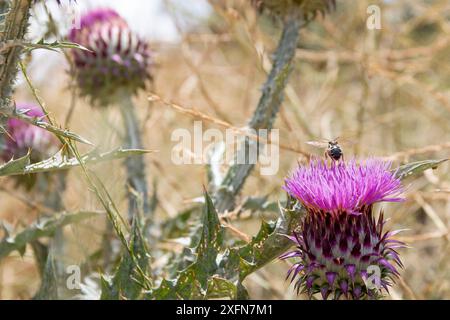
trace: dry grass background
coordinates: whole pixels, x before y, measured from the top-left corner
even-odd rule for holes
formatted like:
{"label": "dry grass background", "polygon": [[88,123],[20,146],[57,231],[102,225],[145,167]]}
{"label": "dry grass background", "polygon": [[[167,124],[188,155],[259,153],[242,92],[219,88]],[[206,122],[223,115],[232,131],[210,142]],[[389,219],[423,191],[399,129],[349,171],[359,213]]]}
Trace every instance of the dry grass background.
{"label": "dry grass background", "polygon": [[[270,199],[276,201],[284,197],[280,187],[284,178],[302,157],[290,148],[321,154],[305,145],[306,140],[344,136],[357,144],[344,150],[347,155],[389,157],[396,163],[425,159],[450,158],[450,4],[447,0],[423,1],[396,0],[392,1],[339,0],[336,12],[311,24],[302,31],[295,67],[281,112],[275,125],[281,131],[280,170],[276,176],[260,176],[257,168],[243,189],[243,196],[270,194]],[[157,54],[157,63],[152,91],[162,99],[225,121],[236,127],[244,126],[255,108],[281,28],[277,21],[269,17],[258,17],[245,0],[211,0],[214,12],[210,19],[184,35],[180,43],[151,43]],[[448,162],[435,171],[428,171],[420,178],[410,181],[406,203],[385,206],[390,229],[409,228],[401,235],[413,248],[401,251],[405,267],[401,278],[391,291],[392,299],[450,299],[450,166]],[[202,193],[202,185],[207,184],[205,167],[193,165],[176,166],[171,161],[171,133],[178,128],[192,129],[195,118],[160,102],[149,103],[145,92],[135,100],[144,127],[144,147],[160,151],[146,157],[150,185],[154,180],[158,187],[159,205],[157,213],[159,218],[173,217]],[[76,109],[69,127],[105,150],[119,146],[121,130],[119,114],[112,108],[105,110],[92,110],[84,100],[76,99]],[[40,281],[31,250],[23,258],[16,253],[0,262],[0,299],[27,299],[32,297]],[[37,218],[42,210],[33,207],[40,202],[39,196],[14,189],[14,184],[7,179],[2,179],[0,190],[0,218],[17,227],[26,225]],[[297,298],[284,280],[287,264],[276,261],[248,278],[245,283],[252,298],[285,299]],[[57,123],[63,123],[71,101],[66,64],[60,64],[44,81],[34,82]],[[99,247],[104,226],[101,219],[66,229],[70,245],[62,258],[68,265],[81,263]],[[68,189],[63,196],[67,211],[101,208],[87,188],[80,170],[72,170],[69,175]],[[95,165],[95,169],[120,207],[125,213],[124,173],[120,162]],[[382,30],[366,29],[367,7],[371,4],[381,5]],[[233,226],[247,235],[254,235],[260,225],[260,218],[247,221],[232,221]],[[24,84],[17,89],[17,101],[33,101]],[[214,121],[204,121],[203,128],[222,128]],[[165,239],[161,239],[161,246],[177,248]]]}

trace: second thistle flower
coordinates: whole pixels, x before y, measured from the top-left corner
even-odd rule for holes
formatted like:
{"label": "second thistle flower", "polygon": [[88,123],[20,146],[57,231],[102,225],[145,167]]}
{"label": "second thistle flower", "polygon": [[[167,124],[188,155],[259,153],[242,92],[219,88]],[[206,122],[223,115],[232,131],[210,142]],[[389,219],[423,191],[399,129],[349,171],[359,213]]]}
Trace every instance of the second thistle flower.
{"label": "second thistle flower", "polygon": [[[60,143],[53,134],[41,128],[37,127],[18,119],[10,118],[7,122],[5,128],[5,132],[1,137],[0,158],[5,162],[25,156],[29,154],[31,163],[40,162],[56,154],[61,147]],[[26,114],[27,116],[37,118],[44,122],[45,115],[43,111],[37,106],[29,104],[18,104],[17,111]],[[24,186],[29,189],[34,186],[36,179],[36,175],[25,175],[21,176],[16,176],[16,182]]]}
{"label": "second thistle flower", "polygon": [[152,55],[147,43],[132,31],[125,20],[115,11],[110,9],[97,9],[88,13],[81,18],[81,28],[71,30],[69,37],[70,41],[77,43],[85,47],[91,51],[73,50],[73,57],[77,82],[83,96],[88,96],[95,105],[106,106],[114,102],[117,98],[117,91],[126,91],[127,94],[132,95],[145,86],[147,81],[151,79],[150,68],[152,64]]}
{"label": "second thistle flower", "polygon": [[[39,162],[55,154],[60,147],[59,143],[51,133],[45,130],[15,118],[10,118],[7,122],[5,130],[6,132],[3,136],[3,141],[0,156],[5,162],[22,157],[30,153],[31,162]],[[17,106],[18,112],[23,112],[28,116],[43,119],[45,115],[41,109],[37,106],[29,104],[21,104]]]}

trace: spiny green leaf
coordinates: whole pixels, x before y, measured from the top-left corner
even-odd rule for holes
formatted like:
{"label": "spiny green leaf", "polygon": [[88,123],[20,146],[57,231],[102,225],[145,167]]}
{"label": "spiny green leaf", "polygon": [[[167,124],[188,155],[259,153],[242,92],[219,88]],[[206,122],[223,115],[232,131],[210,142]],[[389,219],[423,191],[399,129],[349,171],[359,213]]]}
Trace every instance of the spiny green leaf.
{"label": "spiny green leaf", "polygon": [[223,230],[217,212],[209,195],[205,191],[205,202],[201,221],[202,225],[198,231],[200,232],[200,237],[196,236],[194,238],[199,240],[192,241],[196,244],[194,252],[196,256],[196,260],[187,268],[179,272],[177,278],[171,281],[167,280],[162,282],[161,285],[150,294],[151,299],[204,299],[208,297],[208,288],[211,288],[211,279],[219,276],[220,270],[218,263],[218,257],[223,248]]}
{"label": "spiny green leaf", "polygon": [[440,160],[427,160],[410,163],[401,166],[395,170],[394,170],[396,177],[401,178],[399,179],[404,179],[411,176],[420,174],[426,170],[431,169],[435,169],[441,164],[449,160],[447,159],[442,159]]}
{"label": "spiny green leaf", "polygon": [[149,298],[156,300],[177,300],[181,299],[185,300],[194,299],[201,299],[205,295],[205,291],[203,294],[198,290],[200,286],[196,279],[196,274],[194,268],[190,267],[179,274],[178,278],[171,280],[163,280],[158,288],[150,293]]}
{"label": "spiny green leaf", "polygon": [[174,295],[175,293],[173,289],[176,285],[176,280],[171,280],[163,279],[158,289],[152,292],[148,295],[146,297],[147,299],[162,300],[167,300],[169,299],[174,300],[178,298]]}
{"label": "spiny green leaf", "polygon": [[161,229],[163,234],[163,238],[170,239],[182,237],[186,236],[186,230],[188,230],[192,219],[191,218],[195,216],[201,212],[201,206],[197,205],[192,207],[191,207],[180,213],[176,216],[166,221],[161,225]]}
{"label": "spiny green leaf", "polygon": [[[125,250],[118,267],[112,279],[108,282],[103,282],[101,300],[116,300],[124,298],[130,300],[134,300],[139,298],[142,292],[144,285],[144,279],[141,279],[141,275],[137,272],[135,263],[129,253]],[[146,244],[142,234],[142,228],[138,222],[138,218],[135,215],[130,242],[130,247],[135,258],[139,266],[144,273],[147,273],[149,268],[149,256]]]}
{"label": "spiny green leaf", "polygon": [[291,234],[299,226],[304,209],[298,205],[295,200],[289,198],[285,208],[280,208],[281,214],[276,223],[272,222],[263,222],[258,234],[246,245],[239,247],[235,247],[227,250],[220,261],[221,275],[226,275],[226,279],[233,282],[239,290],[237,295],[241,298],[245,298],[246,294],[242,283],[247,276],[274,260],[291,247],[293,243],[285,236]]}
{"label": "spiny green leaf", "polygon": [[39,42],[33,43],[23,41],[15,40],[6,41],[6,42],[0,49],[5,51],[7,48],[18,47],[23,47],[25,52],[30,52],[37,49],[43,49],[53,51],[57,51],[57,49],[78,49],[86,51],[92,51],[78,44],[67,41],[61,41],[47,42],[42,38]]}
{"label": "spiny green leaf", "polygon": [[30,153],[27,154],[27,155],[18,159],[14,160],[12,160],[0,166],[0,176],[6,176],[15,174],[17,172],[24,172],[25,169],[30,162]]}
{"label": "spiny green leaf", "polygon": [[285,208],[282,208],[281,216],[276,223],[263,222],[260,230],[251,242],[241,247],[223,248],[223,229],[212,202],[206,193],[202,220],[201,234],[195,252],[197,259],[188,267],[180,272],[176,279],[163,281],[160,286],[149,295],[153,299],[198,299],[217,298],[248,299],[248,294],[242,283],[245,277],[277,258],[292,246],[292,242],[284,235],[291,234],[299,225],[301,216],[305,211],[290,197]]}
{"label": "spiny green leaf", "polygon": [[199,244],[197,248],[198,257],[207,260],[212,257],[208,255],[216,256],[221,248],[223,241],[223,229],[221,225],[219,217],[212,201],[208,194],[205,191],[205,204],[202,219],[202,236]]}
{"label": "spiny green leaf", "polygon": [[87,219],[99,216],[101,212],[95,212],[81,211],[83,212],[57,214],[57,215],[47,218],[42,218],[26,229],[13,236],[8,236],[0,242],[0,259],[4,258],[12,252],[16,250],[20,251],[24,249],[27,244],[40,238],[50,236],[59,228],[68,225],[80,222]]}
{"label": "spiny green leaf", "polygon": [[31,51],[37,49],[44,49],[52,51],[57,51],[57,49],[78,49],[86,51],[92,51],[76,43],[74,43],[67,41],[61,41],[47,42],[43,39],[42,39],[36,43],[23,43],[22,45],[29,51]]}
{"label": "spiny green leaf", "polygon": [[14,117],[32,125],[36,126],[43,129],[53,133],[57,136],[62,137],[79,142],[85,144],[90,145],[94,145],[90,141],[77,134],[70,131],[66,129],[62,129],[47,122],[39,118],[33,117],[27,115],[25,110],[20,111],[20,110],[15,109],[11,117]]}
{"label": "spiny green leaf", "polygon": [[[37,163],[29,164],[29,156],[24,157],[10,162],[0,167],[0,176],[7,176],[39,173],[66,170],[71,168],[80,166],[80,161],[76,158],[69,158],[60,151],[55,156]],[[112,151],[103,153],[99,153],[95,150],[81,157],[83,164],[92,164],[120,159],[132,156],[140,155],[153,152],[148,150],[124,149],[117,149]]]}
{"label": "spiny green leaf", "polygon": [[222,298],[227,297],[231,299],[238,299],[238,294],[239,288],[233,283],[226,279],[216,276],[214,276],[208,279],[208,286],[206,295],[209,299]]}
{"label": "spiny green leaf", "polygon": [[112,279],[113,278],[107,275],[101,275],[100,280],[101,294],[100,299],[103,300],[116,300],[115,295],[111,294],[111,289],[113,286]]}
{"label": "spiny green leaf", "polygon": [[287,203],[286,208],[280,208],[281,214],[275,225],[263,222],[259,232],[248,245],[242,247],[239,251],[242,261],[240,269],[240,278],[242,282],[245,277],[277,258],[292,246],[292,242],[285,236],[291,234],[300,224],[301,218],[304,213],[304,208],[300,206],[294,199],[289,198]]}
{"label": "spiny green leaf", "polygon": [[239,254],[244,263],[241,264],[241,269],[240,271],[244,278],[255,267],[257,263],[264,259],[263,254],[263,246],[269,244],[265,242],[269,239],[271,234],[273,234],[275,230],[275,223],[268,223],[263,221],[260,229],[257,235],[253,238],[251,242],[244,246],[239,249]]}
{"label": "spiny green leaf", "polygon": [[216,258],[220,251],[223,243],[223,229],[220,223],[220,220],[213,204],[212,200],[205,191],[205,205],[202,220],[202,236],[197,247],[197,256],[196,269],[198,273],[198,279],[203,290],[207,289],[208,276],[214,273],[217,268]]}

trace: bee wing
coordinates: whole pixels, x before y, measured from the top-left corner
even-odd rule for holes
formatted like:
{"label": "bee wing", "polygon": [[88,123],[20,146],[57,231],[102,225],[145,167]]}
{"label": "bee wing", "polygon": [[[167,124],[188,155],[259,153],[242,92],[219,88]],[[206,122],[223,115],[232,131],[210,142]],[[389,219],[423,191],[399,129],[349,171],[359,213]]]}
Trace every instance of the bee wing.
{"label": "bee wing", "polygon": [[339,144],[346,147],[350,147],[356,145],[357,143],[357,141],[349,139],[350,138],[338,138],[337,140]]}
{"label": "bee wing", "polygon": [[327,148],[328,146],[328,142],[318,141],[310,141],[306,142],[306,144],[319,148]]}

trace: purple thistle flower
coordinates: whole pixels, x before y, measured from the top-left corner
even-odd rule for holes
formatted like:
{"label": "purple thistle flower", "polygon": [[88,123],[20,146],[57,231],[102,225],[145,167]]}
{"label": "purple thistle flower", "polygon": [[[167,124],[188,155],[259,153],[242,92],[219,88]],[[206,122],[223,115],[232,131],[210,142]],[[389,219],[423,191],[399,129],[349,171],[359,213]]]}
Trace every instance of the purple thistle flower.
{"label": "purple thistle flower", "polygon": [[126,21],[115,11],[111,9],[97,9],[85,14],[81,19],[81,28],[73,28],[69,35],[69,40],[87,48],[91,51],[77,50],[72,50],[77,82],[83,96],[88,96],[94,104],[104,106],[108,105],[115,101],[117,92],[122,90],[131,95],[136,93],[138,89],[146,87],[146,82],[152,78],[149,69],[152,64],[152,54],[146,42],[139,38],[129,27]]}
{"label": "purple thistle flower", "polygon": [[[31,158],[32,162],[37,162],[54,155],[58,150],[59,144],[55,137],[49,132],[45,130],[29,124],[18,119],[12,118],[7,120],[6,129],[6,134],[3,135],[3,144],[1,152],[1,157],[5,162],[15,158],[24,157],[31,149]],[[18,110],[26,111],[26,114],[31,117],[41,118],[45,116],[40,108],[33,105],[22,104],[17,106]]]}
{"label": "purple thistle flower", "polygon": [[[383,232],[384,222],[382,211],[376,220],[373,214],[373,204],[382,201],[403,201],[401,195],[403,191],[400,181],[389,169],[391,164],[372,158],[358,164],[355,160],[328,165],[325,161],[315,159],[307,166],[300,166],[286,182],[284,189],[304,206],[307,212],[302,219],[299,230],[289,237],[296,245],[296,249],[281,256],[281,259],[295,258],[299,260],[289,269],[288,276],[293,282],[296,278],[295,289],[299,292],[306,292],[311,296],[319,292],[325,300],[331,295],[336,299],[344,296],[351,299],[377,298],[383,290],[387,290],[398,275],[397,267],[403,267],[396,249],[405,247],[405,244],[391,238],[398,232]],[[371,277],[374,270],[380,271]]]}
{"label": "purple thistle flower", "polygon": [[357,214],[366,206],[372,205],[377,202],[385,201],[398,202],[404,200],[400,196],[403,190],[400,180],[395,178],[389,169],[392,164],[375,159],[369,159],[359,165],[354,159],[347,163],[342,162],[338,163],[334,162],[329,167],[325,161],[314,159],[308,167],[299,166],[291,177],[286,179],[286,184],[284,189],[308,208],[330,212],[344,211]]}

